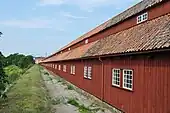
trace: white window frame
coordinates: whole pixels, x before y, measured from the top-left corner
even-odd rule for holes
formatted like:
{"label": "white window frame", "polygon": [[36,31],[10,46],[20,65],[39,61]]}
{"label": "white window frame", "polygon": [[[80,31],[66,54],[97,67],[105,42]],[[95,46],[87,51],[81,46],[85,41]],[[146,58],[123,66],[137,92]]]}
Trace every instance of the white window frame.
{"label": "white window frame", "polygon": [[88,76],[88,66],[84,66],[84,78],[87,78]]}
{"label": "white window frame", "polygon": [[58,65],[57,67],[57,63],[55,66],[55,69],[57,69]]}
{"label": "white window frame", "polygon": [[147,20],[148,20],[148,12],[146,12],[138,16],[137,17],[137,24],[141,23]]}
{"label": "white window frame", "polygon": [[65,65],[63,65],[63,72],[66,72],[67,70],[67,66]]}
{"label": "white window frame", "polygon": [[71,64],[70,70],[70,74],[74,73],[73,72],[73,68]]}
{"label": "white window frame", "polygon": [[92,66],[84,66],[84,78],[90,79],[91,81],[92,77]]}
{"label": "white window frame", "polygon": [[92,79],[92,67],[90,66],[88,66],[88,79]]}
{"label": "white window frame", "polygon": [[88,44],[89,40],[87,38],[85,41],[85,44]]}
{"label": "white window frame", "polygon": [[72,67],[72,74],[75,75],[76,67],[74,64]]}
{"label": "white window frame", "polygon": [[[123,69],[123,87],[124,89],[131,90],[132,92],[133,88],[133,79],[134,77],[133,78],[134,74],[132,69]],[[132,83],[130,84],[131,86],[132,84],[132,88],[127,87],[127,86],[124,85],[125,83],[125,71],[132,71],[132,76],[131,74],[132,78],[132,81],[131,79]],[[127,84],[127,78],[126,81],[126,85],[128,84],[129,86],[128,82]],[[126,74],[126,76],[127,76],[127,75]]]}
{"label": "white window frame", "polygon": [[61,70],[61,65],[58,65],[58,70]]}
{"label": "white window frame", "polygon": [[76,69],[75,65],[71,65],[71,69],[70,67],[71,71],[70,69],[72,75],[75,75],[75,69]]}
{"label": "white window frame", "polygon": [[[120,87],[121,81],[121,70],[119,69],[113,68],[112,71],[112,86]],[[116,82],[114,81],[119,82],[119,85],[114,83]],[[114,71],[119,71],[119,73],[114,73]],[[115,76],[115,74],[119,74],[119,77]],[[119,81],[116,80],[119,78]]]}

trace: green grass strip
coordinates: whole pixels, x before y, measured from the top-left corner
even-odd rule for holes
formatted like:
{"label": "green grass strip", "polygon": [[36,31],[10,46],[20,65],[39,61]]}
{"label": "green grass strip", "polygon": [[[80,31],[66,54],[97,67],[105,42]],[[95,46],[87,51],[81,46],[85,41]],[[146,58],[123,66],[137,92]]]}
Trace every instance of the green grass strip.
{"label": "green grass strip", "polygon": [[0,100],[0,113],[49,113],[50,111],[50,102],[46,91],[44,85],[43,80],[42,80],[38,65],[35,65],[31,68],[23,75],[21,77],[16,83],[9,91],[7,94],[8,98],[4,100]]}

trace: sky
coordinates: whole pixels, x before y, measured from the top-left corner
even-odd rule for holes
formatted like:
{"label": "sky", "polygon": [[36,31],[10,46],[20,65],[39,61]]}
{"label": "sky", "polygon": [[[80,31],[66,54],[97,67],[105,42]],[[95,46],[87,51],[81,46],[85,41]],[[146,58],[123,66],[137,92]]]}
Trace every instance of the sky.
{"label": "sky", "polygon": [[3,34],[0,40],[0,51],[6,56],[13,53],[20,53],[28,55],[39,56],[47,56],[55,52],[62,47],[66,45],[73,40],[74,40],[97,26],[128,8],[139,2],[141,0],[1,0],[0,12],[1,16],[0,17],[0,30]]}

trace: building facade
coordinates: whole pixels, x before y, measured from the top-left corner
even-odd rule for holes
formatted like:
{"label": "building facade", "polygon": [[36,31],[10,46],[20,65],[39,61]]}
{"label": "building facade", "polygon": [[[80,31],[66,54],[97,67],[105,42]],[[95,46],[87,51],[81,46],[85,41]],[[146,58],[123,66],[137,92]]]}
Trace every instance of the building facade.
{"label": "building facade", "polygon": [[170,75],[169,77],[170,69],[170,0],[143,0],[143,1],[130,8],[90,31],[59,50],[54,54],[44,59],[41,65],[54,72],[73,84],[118,109],[126,113],[170,113]]}
{"label": "building facade", "polygon": [[40,64],[44,59],[44,57],[35,57],[34,59],[36,64]]}

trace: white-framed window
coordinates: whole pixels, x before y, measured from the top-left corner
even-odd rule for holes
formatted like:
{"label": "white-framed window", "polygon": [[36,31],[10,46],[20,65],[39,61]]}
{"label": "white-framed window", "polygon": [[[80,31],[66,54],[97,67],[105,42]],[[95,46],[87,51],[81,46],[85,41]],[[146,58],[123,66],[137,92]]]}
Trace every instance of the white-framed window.
{"label": "white-framed window", "polygon": [[72,48],[68,48],[69,52],[71,49]]}
{"label": "white-framed window", "polygon": [[137,19],[137,24],[141,23],[147,20],[148,20],[148,13],[146,13],[148,12],[144,13],[138,16]]}
{"label": "white-framed window", "polygon": [[71,73],[71,74],[75,75],[75,71],[76,67],[75,65],[71,65],[71,71],[70,69]]}
{"label": "white-framed window", "polygon": [[84,78],[87,78],[88,75],[87,66],[84,66]]}
{"label": "white-framed window", "polygon": [[123,88],[130,90],[133,90],[133,70],[125,69],[123,71]]}
{"label": "white-framed window", "polygon": [[66,72],[66,65],[63,65],[63,71]]}
{"label": "white-framed window", "polygon": [[92,67],[90,66],[84,66],[84,78],[91,79],[92,79]]}
{"label": "white-framed window", "polygon": [[91,78],[92,74],[92,67],[90,65],[88,68],[88,79],[92,79],[92,76]]}
{"label": "white-framed window", "polygon": [[117,86],[120,87],[120,76],[121,70],[119,69],[112,69],[112,84],[113,86]]}
{"label": "white-framed window", "polygon": [[58,65],[58,70],[61,70],[61,65]]}
{"label": "white-framed window", "polygon": [[57,63],[55,66],[55,69],[57,69]]}
{"label": "white-framed window", "polygon": [[86,45],[88,43],[88,39],[86,39],[85,42]]}

